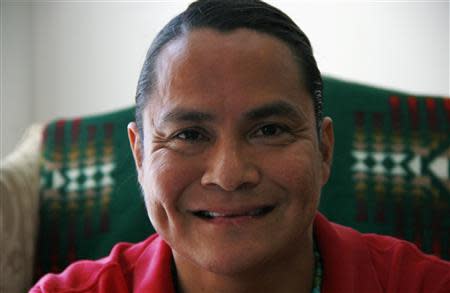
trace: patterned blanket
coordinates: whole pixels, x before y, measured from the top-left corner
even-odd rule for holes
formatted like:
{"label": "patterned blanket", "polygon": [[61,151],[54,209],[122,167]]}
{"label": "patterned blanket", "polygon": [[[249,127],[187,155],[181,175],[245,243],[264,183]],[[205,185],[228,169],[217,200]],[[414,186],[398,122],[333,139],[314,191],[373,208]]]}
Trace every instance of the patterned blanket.
{"label": "patterned blanket", "polygon": [[[364,231],[391,235],[411,241],[427,252],[449,260],[450,202],[449,160],[450,156],[450,98],[442,98],[417,96],[326,78],[325,83],[325,113],[333,118],[335,127],[336,145],[331,179],[322,192],[320,209],[330,220]],[[154,231],[148,219],[137,182],[134,164],[127,137],[126,127],[128,122],[134,120],[134,109],[130,107],[119,112],[67,120],[57,120],[47,125],[44,135],[41,159],[40,225],[35,274],[37,278],[46,272],[58,272],[77,259],[94,259],[107,255],[114,244],[120,241],[140,242]]]}

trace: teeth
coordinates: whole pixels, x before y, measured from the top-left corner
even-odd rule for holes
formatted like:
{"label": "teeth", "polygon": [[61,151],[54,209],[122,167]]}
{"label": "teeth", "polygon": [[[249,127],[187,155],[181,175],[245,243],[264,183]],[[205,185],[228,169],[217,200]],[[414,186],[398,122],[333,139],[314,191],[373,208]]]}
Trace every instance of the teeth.
{"label": "teeth", "polygon": [[212,217],[210,218],[218,217],[222,217],[226,216],[226,215],[215,212],[206,211],[204,212],[207,217]]}
{"label": "teeth", "polygon": [[226,216],[224,215],[216,212],[206,211],[198,211],[200,212],[196,212],[195,215],[205,218],[213,218],[217,217]]}
{"label": "teeth", "polygon": [[223,214],[218,212],[206,211],[200,211],[193,213],[199,217],[211,219],[218,217],[230,217],[228,218],[243,216],[249,216],[253,217],[260,216],[271,211],[274,207],[263,207],[247,212],[249,213],[241,214]]}

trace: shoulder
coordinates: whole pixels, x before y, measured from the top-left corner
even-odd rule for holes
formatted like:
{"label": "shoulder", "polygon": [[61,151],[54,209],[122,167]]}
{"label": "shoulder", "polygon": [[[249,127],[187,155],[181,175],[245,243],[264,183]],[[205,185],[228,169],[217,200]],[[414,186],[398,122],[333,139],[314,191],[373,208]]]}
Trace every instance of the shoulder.
{"label": "shoulder", "polygon": [[33,293],[65,292],[69,293],[82,292],[106,292],[110,293],[117,292],[127,292],[130,287],[130,281],[135,269],[136,263],[141,262],[144,255],[150,261],[155,254],[161,241],[158,235],[154,234],[144,241],[136,244],[126,243],[119,243],[114,246],[109,256],[99,260],[94,261],[88,260],[78,261],[72,264],[60,274],[49,274],[43,277],[29,292]]}
{"label": "shoulder", "polygon": [[325,286],[329,291],[352,292],[450,292],[450,263],[433,256],[424,254],[414,244],[391,237],[374,234],[363,234],[351,228],[330,222],[324,216],[319,214],[315,220],[315,231],[324,265],[325,275]]}
{"label": "shoulder", "polygon": [[384,284],[388,292],[394,289],[400,291],[409,290],[409,292],[419,292],[425,288],[429,292],[441,292],[438,290],[450,290],[450,262],[445,261],[435,256],[426,254],[421,251],[412,243],[387,236],[372,234],[361,234],[362,239],[369,252],[373,266],[382,284]]}

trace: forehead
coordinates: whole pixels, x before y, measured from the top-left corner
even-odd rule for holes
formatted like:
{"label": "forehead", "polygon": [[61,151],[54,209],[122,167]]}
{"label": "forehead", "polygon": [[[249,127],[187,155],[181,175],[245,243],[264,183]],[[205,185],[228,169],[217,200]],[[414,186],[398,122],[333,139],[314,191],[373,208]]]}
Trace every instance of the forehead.
{"label": "forehead", "polygon": [[225,33],[215,30],[202,28],[191,31],[171,42],[163,49],[158,58],[156,67],[157,85],[150,98],[150,102],[156,107],[169,103],[179,103],[190,106],[200,103],[205,107],[210,102],[222,101],[224,107],[230,103],[238,101],[242,107],[253,104],[259,101],[283,98],[294,100],[307,96],[302,81],[297,63],[289,47],[283,42],[272,36],[262,33],[247,29],[239,29]]}

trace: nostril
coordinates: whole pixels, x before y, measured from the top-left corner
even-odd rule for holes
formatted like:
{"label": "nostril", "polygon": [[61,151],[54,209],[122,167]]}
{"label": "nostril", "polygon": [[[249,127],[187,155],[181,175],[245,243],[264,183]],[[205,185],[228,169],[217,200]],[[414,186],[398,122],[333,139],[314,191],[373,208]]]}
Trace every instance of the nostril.
{"label": "nostril", "polygon": [[253,188],[258,185],[260,180],[258,175],[254,176],[254,178],[250,178],[245,176],[236,177],[235,175],[231,178],[223,174],[220,176],[214,177],[206,173],[201,180],[201,184],[205,187],[218,187],[223,190],[227,191],[248,190]]}
{"label": "nostril", "polygon": [[226,142],[218,143],[217,147],[208,156],[206,164],[207,167],[202,177],[201,182],[203,186],[217,186],[226,191],[234,191],[240,189],[246,190],[250,189],[259,183],[260,179],[260,173],[250,156],[246,155],[248,150],[242,149],[246,146],[237,145],[229,141]]}
{"label": "nostril", "polygon": [[249,190],[253,188],[258,184],[250,182],[249,182],[245,182],[243,183],[236,189],[244,191],[246,190]]}
{"label": "nostril", "polygon": [[249,180],[244,177],[224,178],[224,176],[221,178],[212,178],[207,176],[203,176],[201,182],[202,185],[206,187],[217,187],[223,190],[228,192],[237,191],[242,191],[249,190],[253,188],[258,185],[260,179],[253,180]]}

